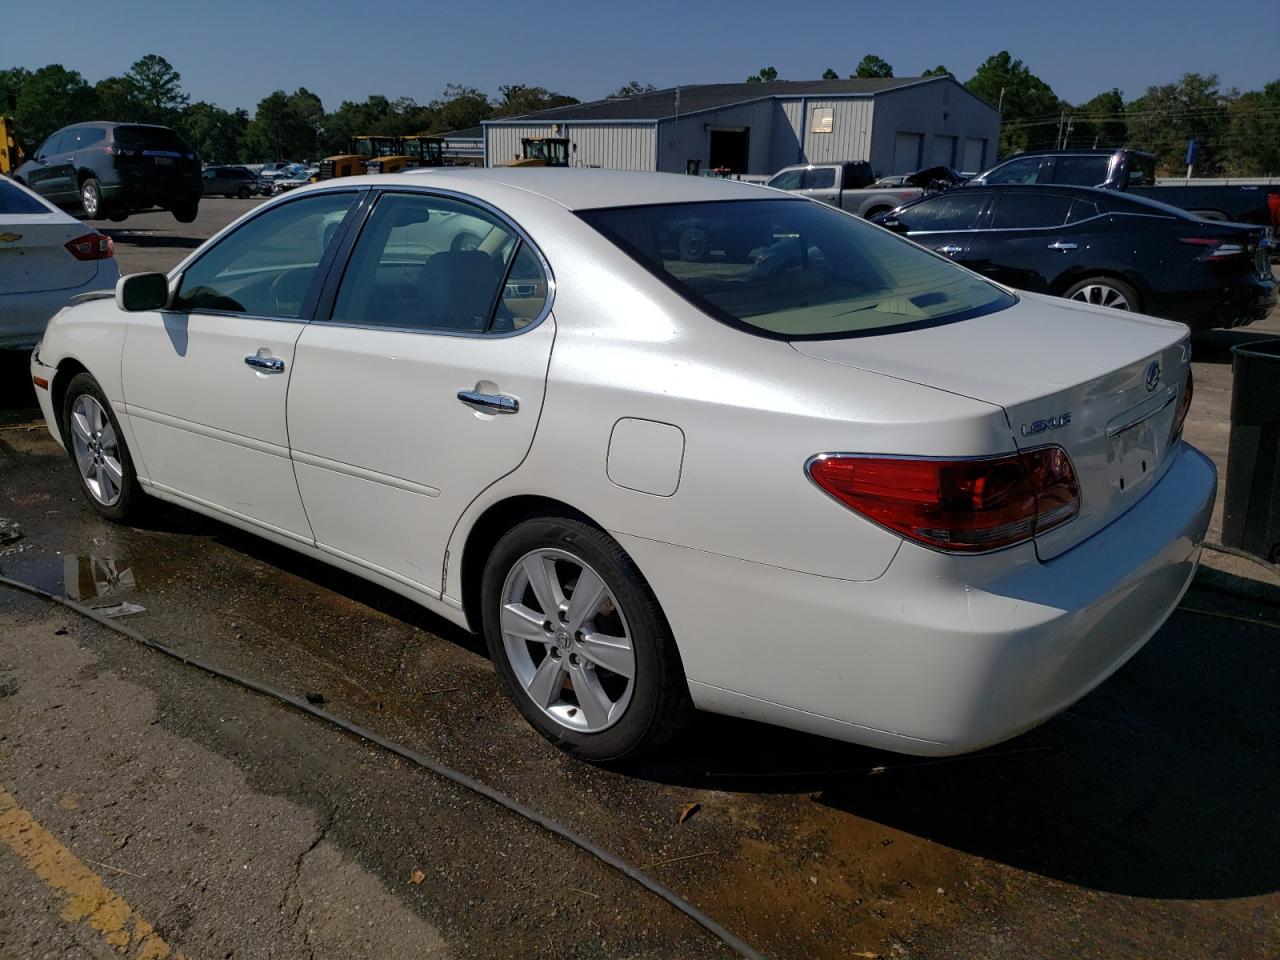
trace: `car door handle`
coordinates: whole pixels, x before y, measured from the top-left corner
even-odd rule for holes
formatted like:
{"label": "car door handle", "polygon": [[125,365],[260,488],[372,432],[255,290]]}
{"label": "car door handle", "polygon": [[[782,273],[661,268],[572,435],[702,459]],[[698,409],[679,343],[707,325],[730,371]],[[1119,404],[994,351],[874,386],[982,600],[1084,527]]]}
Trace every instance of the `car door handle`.
{"label": "car door handle", "polygon": [[500,414],[516,414],[519,410],[519,399],[505,395],[484,393],[474,390],[462,390],[457,393],[457,398],[466,405],[479,409],[485,412]]}
{"label": "car door handle", "polygon": [[253,368],[269,373],[282,373],[285,369],[285,362],[282,358],[267,356],[255,355],[245,356],[244,363]]}
{"label": "car door handle", "polygon": [[957,254],[963,251],[963,247],[956,245],[951,245],[949,244],[935,248],[937,252],[950,256]]}
{"label": "car door handle", "polygon": [[1065,251],[1078,249],[1078,243],[1067,241],[1057,241],[1048,245],[1048,249]]}

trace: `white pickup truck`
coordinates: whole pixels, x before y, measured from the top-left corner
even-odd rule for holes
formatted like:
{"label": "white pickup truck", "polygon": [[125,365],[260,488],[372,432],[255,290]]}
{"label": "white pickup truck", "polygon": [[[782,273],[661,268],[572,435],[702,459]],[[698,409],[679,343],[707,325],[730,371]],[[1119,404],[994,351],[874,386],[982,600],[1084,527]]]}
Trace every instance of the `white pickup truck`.
{"label": "white pickup truck", "polygon": [[868,161],[850,161],[837,163],[801,164],[782,168],[767,182],[767,186],[788,191],[828,203],[865,218],[871,218],[895,208],[926,193],[947,189],[963,181],[963,177],[946,167],[929,168],[905,177],[902,185],[880,184],[876,179]]}

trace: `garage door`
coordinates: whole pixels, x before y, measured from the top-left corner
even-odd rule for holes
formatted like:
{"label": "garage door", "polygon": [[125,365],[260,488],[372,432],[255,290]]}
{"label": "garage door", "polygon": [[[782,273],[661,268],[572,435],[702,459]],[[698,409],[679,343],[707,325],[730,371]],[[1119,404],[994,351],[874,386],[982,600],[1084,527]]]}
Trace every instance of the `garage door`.
{"label": "garage door", "polygon": [[901,133],[896,134],[893,167],[892,173],[897,174],[914,172],[920,168],[923,134],[907,133]]}
{"label": "garage door", "polygon": [[960,169],[966,172],[982,172],[985,168],[985,156],[986,140],[979,138],[968,138],[965,142],[964,154]]}
{"label": "garage door", "polygon": [[953,166],[955,159],[956,138],[949,136],[934,136],[932,142],[932,148],[929,166]]}

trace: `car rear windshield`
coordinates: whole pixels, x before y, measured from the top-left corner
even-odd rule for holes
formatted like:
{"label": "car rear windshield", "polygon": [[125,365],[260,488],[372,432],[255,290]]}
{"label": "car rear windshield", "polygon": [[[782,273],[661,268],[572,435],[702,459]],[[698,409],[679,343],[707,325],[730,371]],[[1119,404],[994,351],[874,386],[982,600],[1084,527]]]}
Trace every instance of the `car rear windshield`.
{"label": "car rear windshield", "polygon": [[779,339],[823,339],[876,334],[955,321],[1005,309],[1017,300],[991,283],[883,229],[819,203],[803,200],[746,200],[581,210],[580,217],[696,306],[720,320],[748,332]]}
{"label": "car rear windshield", "polygon": [[33,214],[49,214],[51,210],[19,187],[0,177],[0,215]]}
{"label": "car rear windshield", "polygon": [[189,152],[191,148],[173,130],[159,127],[131,126],[120,126],[115,128],[113,134],[114,142],[122,148],[133,150],[155,150],[182,153]]}

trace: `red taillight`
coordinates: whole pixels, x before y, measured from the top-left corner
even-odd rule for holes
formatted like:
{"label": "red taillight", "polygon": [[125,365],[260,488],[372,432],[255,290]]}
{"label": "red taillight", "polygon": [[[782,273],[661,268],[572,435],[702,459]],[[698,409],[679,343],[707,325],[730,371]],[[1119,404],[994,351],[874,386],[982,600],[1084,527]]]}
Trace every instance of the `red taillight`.
{"label": "red taillight", "polygon": [[114,246],[113,241],[109,236],[98,233],[92,233],[67,242],[64,247],[78,260],[87,261],[108,259],[114,257]]}
{"label": "red taillight", "polygon": [[1249,252],[1246,244],[1242,243],[1224,241],[1219,238],[1183,237],[1178,240],[1185,244],[1207,248],[1206,252],[1197,259],[1204,261],[1216,261],[1243,255]]}
{"label": "red taillight", "polygon": [[1018,454],[976,459],[918,459],[836,454],[817,457],[810,462],[807,471],[817,486],[845,505],[877,523],[922,544],[946,550],[973,553],[1002,548],[1031,538],[1073,518],[1080,508],[1079,486],[1069,457],[1063,448],[1052,446]]}
{"label": "red taillight", "polygon": [[1179,404],[1172,431],[1172,441],[1176,443],[1182,433],[1186,418],[1190,409],[1194,392],[1193,371],[1188,365],[1186,381],[1179,400]]}

